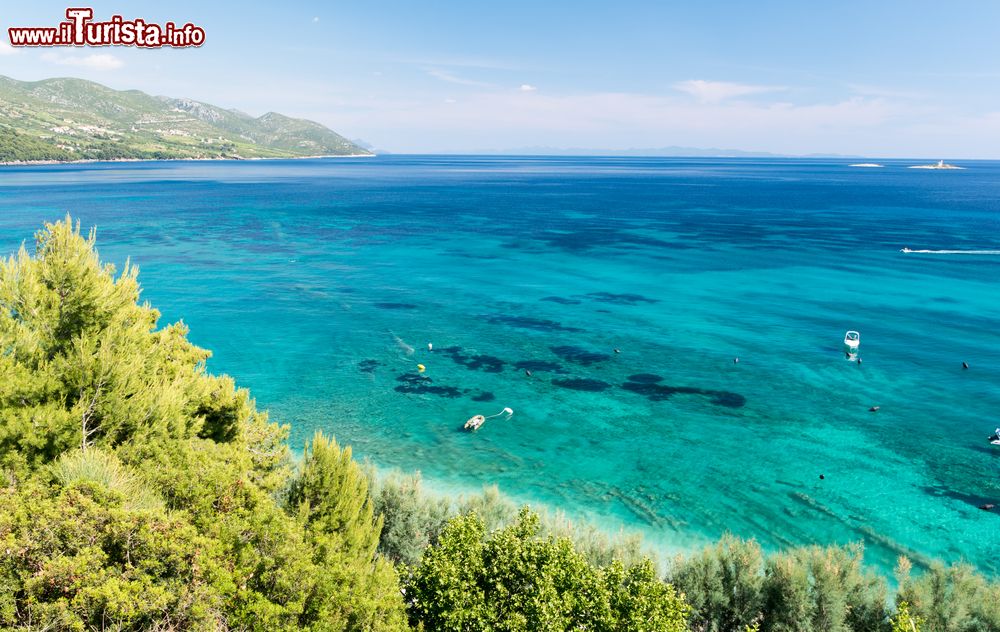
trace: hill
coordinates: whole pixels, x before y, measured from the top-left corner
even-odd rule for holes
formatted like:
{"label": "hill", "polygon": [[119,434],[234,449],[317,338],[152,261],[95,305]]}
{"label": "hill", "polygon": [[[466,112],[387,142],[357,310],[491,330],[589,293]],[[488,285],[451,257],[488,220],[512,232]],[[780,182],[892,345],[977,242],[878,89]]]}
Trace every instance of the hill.
{"label": "hill", "polygon": [[192,100],[148,95],[138,90],[118,91],[90,81],[70,78],[58,78],[26,83],[0,75],[0,162],[52,160],[57,161],[82,160],[216,158],[238,159],[319,156],[371,155],[370,151],[355,144],[320,124],[271,112],[258,117]]}

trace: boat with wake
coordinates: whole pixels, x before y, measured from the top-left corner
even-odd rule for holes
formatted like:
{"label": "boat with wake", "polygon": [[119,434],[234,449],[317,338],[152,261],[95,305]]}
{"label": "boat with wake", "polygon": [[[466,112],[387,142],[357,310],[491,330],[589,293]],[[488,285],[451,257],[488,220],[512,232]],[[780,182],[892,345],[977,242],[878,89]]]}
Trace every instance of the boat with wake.
{"label": "boat with wake", "polygon": [[510,419],[512,416],[514,411],[509,407],[505,407],[501,412],[488,416],[484,416],[480,414],[475,415],[466,421],[463,427],[465,430],[474,431],[478,430],[484,424],[487,419],[505,415],[505,419]]}

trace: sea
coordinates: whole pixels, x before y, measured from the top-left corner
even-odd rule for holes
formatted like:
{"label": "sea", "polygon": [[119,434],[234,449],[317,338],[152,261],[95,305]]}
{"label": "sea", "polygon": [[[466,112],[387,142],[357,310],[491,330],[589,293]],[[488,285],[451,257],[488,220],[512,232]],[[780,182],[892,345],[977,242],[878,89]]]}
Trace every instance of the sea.
{"label": "sea", "polygon": [[[883,168],[853,168],[841,159],[610,158],[387,155],[373,158],[229,162],[142,162],[3,167],[0,171],[0,253],[12,253],[44,224],[70,215],[86,229],[96,226],[101,257],[120,266],[127,260],[139,266],[144,299],[162,312],[161,324],[184,320],[195,343],[213,351],[208,370],[232,375],[278,423],[288,424],[294,450],[321,429],[379,468],[419,471],[433,488],[474,492],[492,484],[517,502],[552,509],[608,528],[642,532],[648,545],[668,551],[691,550],[729,533],[758,540],[768,552],[798,545],[864,543],[866,563],[888,573],[903,554],[922,567],[934,560],[971,563],[989,575],[1000,575],[1000,510],[979,507],[1000,502],[1000,448],[986,441],[1000,422],[1000,162],[966,161],[963,170],[914,170],[915,160],[886,160]],[[844,355],[847,330],[861,333],[857,360]],[[477,414],[490,417],[477,432],[463,431],[464,421]]]}

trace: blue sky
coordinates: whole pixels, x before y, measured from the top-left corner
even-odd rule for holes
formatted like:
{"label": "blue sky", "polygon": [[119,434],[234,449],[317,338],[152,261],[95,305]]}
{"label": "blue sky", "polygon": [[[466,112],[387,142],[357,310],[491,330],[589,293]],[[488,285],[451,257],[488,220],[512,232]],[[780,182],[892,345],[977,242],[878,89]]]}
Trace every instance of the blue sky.
{"label": "blue sky", "polygon": [[[1000,3],[985,0],[899,1],[613,2],[359,1],[232,3],[202,2],[92,2],[97,19],[117,14],[159,22],[193,22],[206,28],[207,44],[198,50],[138,50],[125,48],[18,50],[0,44],[0,73],[27,81],[56,76],[80,76],[114,87],[200,100],[258,115],[271,110],[320,121],[343,134],[397,152],[469,151],[537,146],[623,149],[677,145],[797,153],[829,152],[884,156],[1000,159]],[[7,26],[49,26],[61,21],[67,4],[41,0],[4,6],[0,14],[5,43]]]}

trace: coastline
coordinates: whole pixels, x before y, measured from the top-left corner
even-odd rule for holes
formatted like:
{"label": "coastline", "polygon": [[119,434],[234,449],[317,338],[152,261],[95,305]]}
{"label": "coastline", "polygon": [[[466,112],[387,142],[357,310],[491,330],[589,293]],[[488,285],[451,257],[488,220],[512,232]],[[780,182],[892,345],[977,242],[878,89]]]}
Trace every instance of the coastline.
{"label": "coastline", "polygon": [[97,159],[63,160],[11,161],[0,161],[0,166],[30,166],[101,163],[131,163],[154,162],[223,162],[227,161],[236,162],[286,160],[297,160],[339,158],[375,158],[379,154],[372,153],[358,154],[323,155],[276,157],[230,157],[196,158],[187,157],[175,158],[142,159],[138,158],[126,158],[105,160]]}
{"label": "coastline", "polygon": [[[425,476],[423,470],[407,471],[395,466],[383,467],[368,458],[361,462],[373,472],[377,480],[384,481],[397,477],[407,478],[416,477],[419,481],[418,494],[438,500],[444,500],[455,507],[468,499],[479,497],[493,489],[498,493],[500,499],[516,510],[526,506],[541,516],[548,525],[558,531],[592,532],[605,537],[609,543],[621,543],[637,536],[642,554],[647,556],[663,573],[673,558],[680,556],[687,557],[714,543],[714,539],[692,537],[690,542],[678,542],[652,530],[628,524],[617,518],[559,506],[522,495],[515,495],[503,490],[498,483],[484,482],[480,487]],[[295,452],[296,458],[301,458],[301,453]]]}

